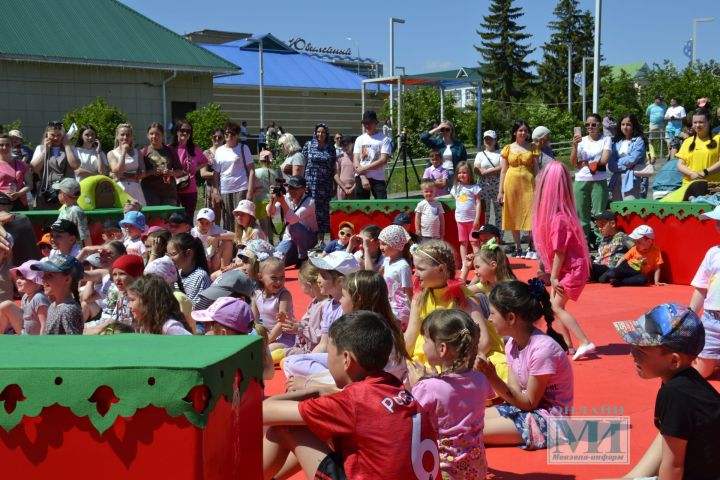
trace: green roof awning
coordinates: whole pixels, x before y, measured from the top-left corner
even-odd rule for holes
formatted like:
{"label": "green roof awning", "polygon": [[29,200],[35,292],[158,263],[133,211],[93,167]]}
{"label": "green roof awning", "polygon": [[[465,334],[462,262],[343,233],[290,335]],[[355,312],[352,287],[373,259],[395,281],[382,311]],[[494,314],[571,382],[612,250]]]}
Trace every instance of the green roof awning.
{"label": "green roof awning", "polygon": [[3,27],[0,31],[0,60],[34,61],[48,63],[59,63],[224,74],[237,74],[240,68],[153,21],[115,0],[5,0],[2,4]]}

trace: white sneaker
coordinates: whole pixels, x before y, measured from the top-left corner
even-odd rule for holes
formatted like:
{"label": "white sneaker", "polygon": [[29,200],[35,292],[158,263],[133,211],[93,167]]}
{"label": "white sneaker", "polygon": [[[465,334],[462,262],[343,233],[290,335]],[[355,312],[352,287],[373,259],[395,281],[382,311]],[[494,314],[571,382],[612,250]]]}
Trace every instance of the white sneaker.
{"label": "white sneaker", "polygon": [[534,260],[538,260],[539,258],[538,254],[536,253],[538,252],[532,252],[532,259]]}
{"label": "white sneaker", "polygon": [[596,346],[591,342],[584,345],[579,346],[576,351],[572,358],[573,361],[577,360],[588,354],[593,352],[596,350]]}

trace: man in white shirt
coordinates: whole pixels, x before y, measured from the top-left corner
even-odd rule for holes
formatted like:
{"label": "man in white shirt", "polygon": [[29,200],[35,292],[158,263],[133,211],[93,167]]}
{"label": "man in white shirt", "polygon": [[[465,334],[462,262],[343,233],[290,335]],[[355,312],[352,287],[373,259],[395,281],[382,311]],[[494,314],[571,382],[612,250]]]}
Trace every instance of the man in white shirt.
{"label": "man in white shirt", "polygon": [[356,173],[356,186],[355,193],[357,199],[370,199],[371,192],[375,199],[387,199],[386,183],[384,172],[392,151],[391,139],[378,131],[378,120],[375,111],[366,111],[363,115],[362,124],[366,131],[356,139],[353,151],[353,161]]}
{"label": "man in white shirt", "polygon": [[671,98],[671,106],[667,109],[664,117],[667,122],[666,127],[666,139],[669,145],[672,140],[681,133],[683,124],[686,117],[686,112],[683,106],[678,104],[677,98]]}
{"label": "man in white shirt", "polygon": [[281,241],[275,250],[283,253],[285,257],[285,265],[291,265],[298,264],[307,259],[307,251],[316,244],[318,227],[314,200],[306,192],[306,182],[304,177],[296,176],[291,176],[287,183],[287,193],[283,195],[273,191],[266,211],[270,217],[274,216],[278,207],[281,208],[284,221],[284,233]]}

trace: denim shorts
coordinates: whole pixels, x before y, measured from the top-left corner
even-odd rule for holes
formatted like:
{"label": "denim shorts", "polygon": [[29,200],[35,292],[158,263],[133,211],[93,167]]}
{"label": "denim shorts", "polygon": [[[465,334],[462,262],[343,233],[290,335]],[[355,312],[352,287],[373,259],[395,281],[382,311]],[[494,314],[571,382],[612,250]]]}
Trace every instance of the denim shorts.
{"label": "denim shorts", "polygon": [[543,449],[547,447],[547,425],[546,418],[540,412],[543,410],[539,409],[528,411],[523,411],[512,405],[506,403],[495,406],[500,416],[512,420],[516,428],[520,434],[525,444],[519,447],[523,449],[532,450]]}

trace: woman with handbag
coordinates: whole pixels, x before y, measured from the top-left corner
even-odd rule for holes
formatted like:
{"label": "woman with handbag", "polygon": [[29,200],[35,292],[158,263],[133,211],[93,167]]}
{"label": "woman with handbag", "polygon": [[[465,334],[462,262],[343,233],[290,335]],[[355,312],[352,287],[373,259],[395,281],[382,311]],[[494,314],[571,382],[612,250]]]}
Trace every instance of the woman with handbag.
{"label": "woman with handbag", "polygon": [[475,170],[478,175],[478,184],[481,188],[480,195],[484,211],[486,212],[486,223],[489,223],[489,211],[491,203],[494,213],[494,223],[498,228],[502,228],[502,204],[497,201],[499,189],[499,180],[502,167],[500,153],[497,140],[497,133],[492,130],[486,130],[483,135],[483,150],[477,153],[474,163]]}
{"label": "woman with handbag", "polygon": [[33,172],[39,175],[38,192],[36,199],[36,208],[42,210],[58,210],[61,205],[56,191],[52,188],[53,184],[60,182],[64,178],[75,178],[74,170],[80,167],[80,163],[66,137],[62,122],[49,122],[45,130],[43,144],[36,147],[31,163]]}
{"label": "woman with handbag", "polygon": [[143,206],[147,205],[140,182],[145,176],[145,163],[140,155],[140,151],[134,147],[133,140],[133,129],[130,124],[125,123],[117,125],[115,137],[115,148],[107,154],[109,164],[112,177],[122,189]]}
{"label": "woman with handbag", "polygon": [[621,118],[619,131],[614,140],[611,157],[607,167],[612,173],[608,186],[612,201],[633,200],[641,197],[641,187],[642,181],[640,173],[644,168],[648,142],[643,133],[642,127],[634,114],[626,114]]}
{"label": "woman with handbag", "polygon": [[201,176],[206,176],[209,172],[207,159],[200,148],[194,144],[193,137],[193,128],[191,123],[185,119],[181,119],[175,124],[171,146],[175,151],[179,159],[184,175],[176,178],[177,184],[177,192],[178,205],[185,207],[188,218],[193,219],[197,200],[197,187],[195,175],[199,168],[201,172]]}
{"label": "woman with handbag", "polygon": [[28,210],[27,199],[26,195],[32,184],[32,173],[28,165],[21,160],[12,158],[12,141],[8,134],[0,134],[0,210],[5,211],[21,211]]}
{"label": "woman with handbag", "polygon": [[146,171],[146,175],[141,182],[142,189],[148,206],[176,206],[178,199],[176,183],[176,178],[184,175],[175,151],[164,144],[164,129],[160,123],[151,123],[147,132],[147,137],[150,144],[141,150],[141,155],[144,161]]}
{"label": "woman with handbag", "polygon": [[225,144],[217,148],[215,152],[214,170],[220,174],[220,191],[222,202],[221,226],[225,229],[230,231],[235,229],[236,222],[233,213],[234,207],[243,199],[252,200],[255,187],[255,175],[253,158],[249,147],[239,141],[240,126],[233,122],[227,122],[224,127]]}

